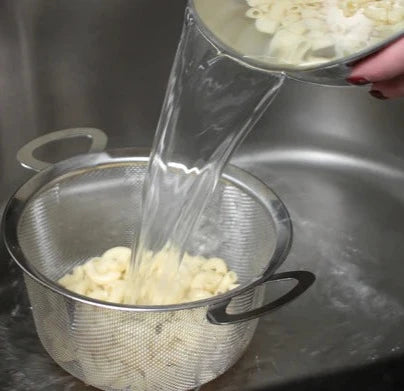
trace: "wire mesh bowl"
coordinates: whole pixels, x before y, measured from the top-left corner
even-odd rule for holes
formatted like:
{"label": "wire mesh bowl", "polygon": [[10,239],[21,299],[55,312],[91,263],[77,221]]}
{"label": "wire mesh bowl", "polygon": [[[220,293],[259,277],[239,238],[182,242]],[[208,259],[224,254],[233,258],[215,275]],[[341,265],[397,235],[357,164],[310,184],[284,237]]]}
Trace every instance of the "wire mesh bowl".
{"label": "wire mesh bowl", "polygon": [[[84,136],[93,138],[92,152],[100,151],[106,146],[106,136],[97,129],[69,129],[48,134],[26,145],[18,154],[21,164],[41,171],[20,188],[10,201],[4,215],[3,235],[11,255],[23,270],[37,331],[43,345],[53,359],[68,372],[86,383],[103,390],[189,390],[216,378],[234,364],[244,352],[252,338],[260,316],[294,299],[310,286],[315,279],[311,273],[302,271],[273,274],[286,257],[291,241],[291,225],[286,209],[274,193],[252,176],[234,167],[228,167],[190,243],[189,253],[223,258],[238,275],[241,282],[240,288],[213,298],[185,304],[164,306],[129,306],[102,302],[71,293],[55,282],[76,266],[114,246],[131,246],[140,219],[142,186],[147,167],[147,157],[137,155],[136,150],[122,150],[81,155],[53,165],[35,160],[32,152],[41,145],[57,139]],[[272,303],[264,304],[263,282],[292,278],[298,281],[297,285],[288,293]]]}

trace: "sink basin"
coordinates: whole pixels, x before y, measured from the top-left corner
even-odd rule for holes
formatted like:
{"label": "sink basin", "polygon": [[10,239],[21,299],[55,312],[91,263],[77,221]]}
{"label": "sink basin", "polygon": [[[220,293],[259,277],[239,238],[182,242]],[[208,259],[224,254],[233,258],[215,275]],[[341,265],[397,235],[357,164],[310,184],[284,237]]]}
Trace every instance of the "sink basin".
{"label": "sink basin", "polygon": [[[262,320],[249,354],[229,376],[253,384],[265,385],[286,382],[290,379],[318,378],[327,374],[355,369],[399,357],[403,353],[404,290],[400,276],[404,268],[402,262],[404,230],[402,224],[404,216],[404,166],[401,130],[404,120],[397,101],[386,105],[370,100],[364,91],[348,89],[340,90],[314,88],[291,83],[287,86],[235,157],[234,163],[253,173],[274,189],[286,205],[291,215],[294,227],[294,243],[284,268],[305,268],[316,273],[317,281],[314,287],[300,300]],[[293,115],[287,116],[288,106],[293,109]],[[247,381],[243,377],[251,370]],[[380,389],[387,389],[383,383]]]}
{"label": "sink basin", "polygon": [[[200,390],[232,391],[241,389],[312,390],[366,389],[369,383],[373,390],[389,390],[404,382],[400,369],[403,362],[404,286],[402,282],[404,243],[404,115],[402,101],[378,101],[368,96],[365,88],[326,88],[289,81],[274,103],[234,156],[233,163],[253,173],[277,192],[288,208],[294,224],[294,243],[289,257],[283,266],[284,270],[305,269],[316,273],[317,282],[303,297],[279,311],[261,319],[254,340],[245,355],[228,373]],[[16,164],[15,155],[18,148],[34,137],[58,129],[81,126],[97,127],[106,131],[110,139],[110,147],[149,146],[152,140],[171,63],[180,31],[185,1],[161,2],[159,7],[147,0],[58,0],[48,1],[6,0],[0,6],[0,203],[0,211],[10,193],[30,175]],[[82,391],[90,389],[57,367],[42,348],[34,330],[28,302],[20,275],[0,245],[0,371],[0,389],[10,391],[25,390]],[[55,147],[50,152],[55,160],[65,152]],[[268,296],[277,294],[268,288]]]}

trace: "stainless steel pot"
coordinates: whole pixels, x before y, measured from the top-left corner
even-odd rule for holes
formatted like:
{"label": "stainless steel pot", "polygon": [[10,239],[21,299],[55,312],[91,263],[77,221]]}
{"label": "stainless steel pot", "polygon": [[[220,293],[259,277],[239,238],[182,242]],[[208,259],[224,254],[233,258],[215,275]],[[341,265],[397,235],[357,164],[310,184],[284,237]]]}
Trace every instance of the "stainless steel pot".
{"label": "stainless steel pot", "polygon": [[[189,8],[191,13],[195,17],[200,28],[205,37],[225,53],[242,62],[247,66],[271,72],[281,72],[286,74],[289,78],[314,84],[334,86],[349,86],[347,79],[352,70],[353,64],[384,48],[396,40],[404,36],[404,30],[398,31],[377,43],[365,48],[358,52],[348,56],[323,63],[301,67],[285,64],[277,64],[253,55],[245,55],[246,51],[252,51],[252,41],[261,42],[260,34],[249,27],[250,21],[245,17],[246,1],[234,0],[221,1],[213,0],[189,0]],[[246,32],[247,37],[238,39],[242,31]]]}

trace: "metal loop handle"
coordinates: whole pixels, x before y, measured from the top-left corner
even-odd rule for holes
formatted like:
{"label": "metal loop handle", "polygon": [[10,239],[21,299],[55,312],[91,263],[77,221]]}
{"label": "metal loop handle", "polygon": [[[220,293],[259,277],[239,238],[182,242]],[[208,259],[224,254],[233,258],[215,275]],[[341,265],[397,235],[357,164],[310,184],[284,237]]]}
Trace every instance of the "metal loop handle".
{"label": "metal loop handle", "polygon": [[263,281],[262,281],[260,285],[270,282],[283,281],[293,279],[297,281],[297,285],[287,293],[279,298],[259,308],[247,312],[236,314],[228,314],[226,310],[232,299],[230,299],[223,303],[210,307],[207,313],[208,320],[212,323],[218,325],[233,324],[255,319],[263,315],[273,311],[295,299],[307,290],[315,281],[315,276],[313,273],[306,271],[291,271],[272,275]]}
{"label": "metal loop handle", "polygon": [[33,155],[34,151],[42,146],[54,141],[79,137],[86,137],[91,139],[92,143],[88,152],[100,152],[104,150],[108,141],[107,135],[101,130],[94,128],[71,128],[56,131],[46,134],[31,141],[21,148],[17,153],[17,159],[22,166],[36,171],[40,171],[52,165],[51,163],[36,159]]}

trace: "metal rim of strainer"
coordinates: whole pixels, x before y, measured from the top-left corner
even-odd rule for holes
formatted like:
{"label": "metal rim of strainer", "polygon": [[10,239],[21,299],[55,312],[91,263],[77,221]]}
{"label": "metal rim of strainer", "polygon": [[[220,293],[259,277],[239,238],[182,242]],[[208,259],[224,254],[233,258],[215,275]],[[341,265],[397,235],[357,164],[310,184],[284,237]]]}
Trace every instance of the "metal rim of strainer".
{"label": "metal rim of strainer", "polygon": [[137,163],[145,164],[149,159],[145,155],[145,149],[129,148],[76,156],[52,165],[36,174],[18,189],[8,202],[3,216],[2,227],[3,238],[6,246],[13,259],[28,276],[46,288],[78,302],[109,309],[129,311],[156,312],[182,310],[228,303],[231,299],[255,288],[268,280],[287,257],[292,243],[292,225],[287,209],[277,195],[258,179],[240,168],[228,165],[221,178],[227,180],[240,188],[259,202],[272,217],[277,235],[276,246],[262,275],[227,293],[207,299],[179,304],[155,306],[149,306],[127,305],[104,302],[76,294],[64,288],[35,270],[30,263],[19,244],[18,235],[18,224],[25,207],[34,195],[50,185],[71,175],[75,175],[107,165],[121,165]]}
{"label": "metal rim of strainer", "polygon": [[243,64],[261,71],[285,73],[288,74],[289,72],[293,73],[300,72],[303,74],[306,72],[313,72],[320,71],[337,66],[349,66],[368,56],[373,54],[384,48],[393,42],[403,37],[404,37],[404,30],[402,30],[381,41],[354,54],[341,58],[336,59],[325,63],[298,67],[289,66],[288,64],[283,64],[279,65],[259,60],[252,57],[248,57],[244,56],[236,50],[222,41],[219,37],[216,36],[206,24],[202,17],[199,15],[196,4],[196,0],[188,0],[188,8],[197,22],[198,28],[203,35],[210,43],[219,48],[223,49],[225,53],[232,57],[234,60],[239,61]]}

